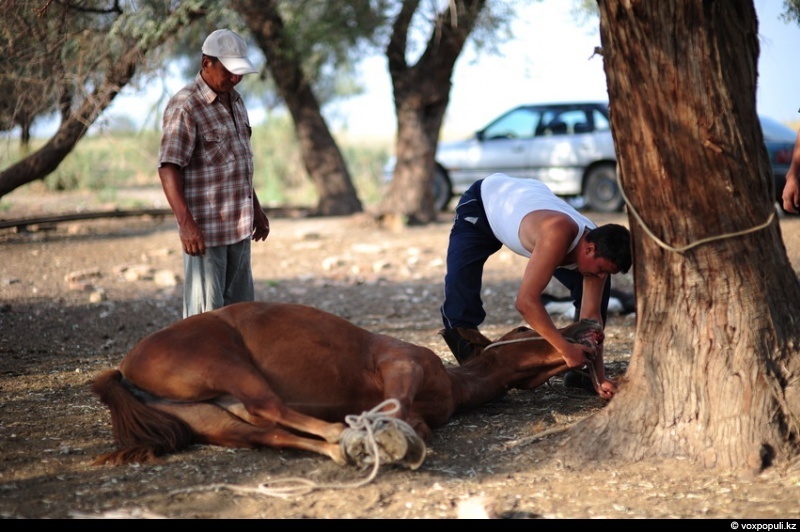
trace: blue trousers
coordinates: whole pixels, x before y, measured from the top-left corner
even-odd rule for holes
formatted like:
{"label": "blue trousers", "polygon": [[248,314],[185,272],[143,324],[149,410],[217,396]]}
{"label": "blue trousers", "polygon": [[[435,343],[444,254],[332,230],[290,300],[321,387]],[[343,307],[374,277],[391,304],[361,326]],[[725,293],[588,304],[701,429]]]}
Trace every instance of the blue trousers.
{"label": "blue trousers", "polygon": [[251,239],[247,238],[233,245],[208,247],[203,256],[192,256],[184,253],[184,289],[183,318],[219,308],[233,303],[254,300],[254,284],[251,268]]}
{"label": "blue trousers", "polygon": [[[494,235],[488,222],[481,198],[481,179],[472,185],[462,196],[457,206],[454,222],[450,232],[447,254],[444,301],[440,309],[445,328],[477,328],[484,320],[486,316],[481,297],[482,277],[485,261],[502,247],[502,243]],[[583,286],[583,276],[576,270],[557,268],[553,275],[557,280],[567,288],[576,308],[576,318],[578,318]],[[610,293],[610,276],[607,280],[601,304],[602,319],[605,324]]]}

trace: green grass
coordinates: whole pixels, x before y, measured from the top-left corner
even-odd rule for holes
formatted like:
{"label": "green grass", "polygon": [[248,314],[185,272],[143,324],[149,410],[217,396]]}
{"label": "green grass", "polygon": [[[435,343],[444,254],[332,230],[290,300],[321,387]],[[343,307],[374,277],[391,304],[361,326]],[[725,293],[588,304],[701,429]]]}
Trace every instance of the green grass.
{"label": "green grass", "polygon": [[[106,201],[113,201],[117,188],[160,187],[156,166],[160,139],[160,130],[135,133],[100,134],[84,137],[53,173],[46,177],[43,183],[45,189],[51,191],[81,190],[94,192]],[[318,199],[315,187],[305,170],[289,119],[276,118],[254,128],[252,141],[254,152],[255,175],[254,179],[256,190],[262,203],[268,205],[315,206]],[[389,155],[389,143],[362,143],[340,140],[339,147],[350,171],[352,180],[361,201],[366,206],[378,201],[382,192],[382,168]],[[0,168],[5,168],[21,157],[17,139],[5,139],[0,147]],[[35,150],[43,144],[44,140],[35,140],[30,149]]]}

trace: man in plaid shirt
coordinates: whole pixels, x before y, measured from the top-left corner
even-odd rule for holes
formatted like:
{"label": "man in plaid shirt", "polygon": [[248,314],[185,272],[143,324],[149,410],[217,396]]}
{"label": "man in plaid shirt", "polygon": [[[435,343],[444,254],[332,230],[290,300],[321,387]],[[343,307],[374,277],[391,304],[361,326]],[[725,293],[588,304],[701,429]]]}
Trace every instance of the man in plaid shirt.
{"label": "man in plaid shirt", "polygon": [[253,155],[250,141],[251,129],[247,112],[240,94],[234,90],[245,74],[258,72],[247,57],[247,46],[243,39],[230,30],[222,29],[209,34],[202,48],[201,70],[193,81],[173,96],[165,110],[158,171],[166,197],[176,218],[184,253],[184,285],[183,317],[187,317],[237,302],[255,300],[250,255],[251,240],[262,241],[268,237],[270,229],[268,217],[262,209],[253,186]]}

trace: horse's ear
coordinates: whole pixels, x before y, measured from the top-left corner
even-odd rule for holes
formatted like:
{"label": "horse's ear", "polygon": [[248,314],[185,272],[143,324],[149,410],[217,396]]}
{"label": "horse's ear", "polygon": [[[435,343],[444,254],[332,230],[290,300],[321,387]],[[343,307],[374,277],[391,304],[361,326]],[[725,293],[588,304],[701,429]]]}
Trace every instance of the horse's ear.
{"label": "horse's ear", "polygon": [[472,344],[484,347],[490,344],[492,341],[485,337],[478,329],[466,328],[458,328],[458,331],[461,336],[467,340]]}
{"label": "horse's ear", "polygon": [[585,318],[558,329],[562,335],[567,336],[580,333],[586,330],[594,329],[598,330],[602,330],[602,327],[599,321]]}

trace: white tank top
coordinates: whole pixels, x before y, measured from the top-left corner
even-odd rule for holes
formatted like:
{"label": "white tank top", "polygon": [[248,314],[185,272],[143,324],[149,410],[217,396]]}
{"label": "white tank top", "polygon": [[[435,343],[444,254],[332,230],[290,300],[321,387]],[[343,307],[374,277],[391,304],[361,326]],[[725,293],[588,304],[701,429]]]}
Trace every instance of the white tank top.
{"label": "white tank top", "polygon": [[520,225],[524,216],[533,211],[546,210],[564,213],[574,220],[578,227],[577,236],[569,246],[568,253],[573,250],[586,230],[596,228],[595,224],[553,193],[543,182],[533,179],[512,177],[499,173],[486,177],[481,185],[481,197],[488,221],[495,236],[500,242],[517,254],[528,258],[532,254],[521,245],[519,234]]}

